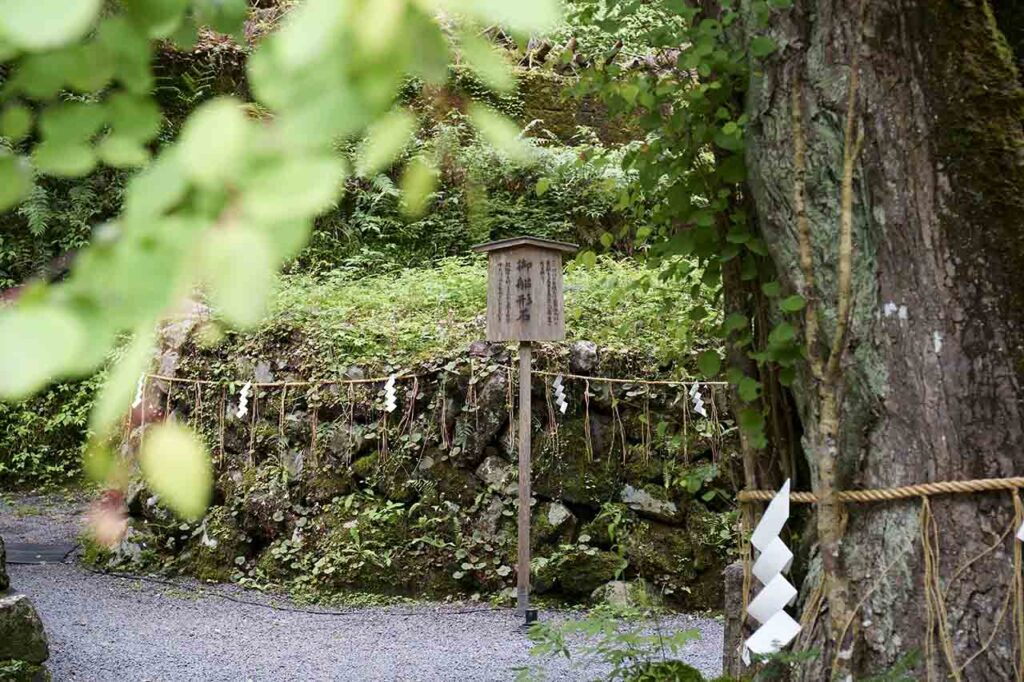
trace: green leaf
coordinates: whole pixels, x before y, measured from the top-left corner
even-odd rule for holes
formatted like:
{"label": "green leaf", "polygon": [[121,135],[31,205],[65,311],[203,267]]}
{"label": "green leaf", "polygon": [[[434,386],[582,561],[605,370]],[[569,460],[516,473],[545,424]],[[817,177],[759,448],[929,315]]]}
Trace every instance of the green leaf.
{"label": "green leaf", "polygon": [[0,33],[13,44],[31,51],[39,51],[56,48],[79,39],[87,32],[98,15],[103,0],[4,0],[0,5]]}
{"label": "green leaf", "polygon": [[106,102],[108,118],[117,135],[135,139],[140,142],[146,142],[152,139],[159,133],[162,122],[162,116],[159,108],[152,98],[144,96],[138,96],[127,93],[115,93]]}
{"label": "green leaf", "polygon": [[796,335],[796,331],[792,324],[782,322],[775,326],[769,334],[769,344],[774,346],[783,345],[793,340]]}
{"label": "green leaf", "polygon": [[208,26],[219,32],[240,38],[244,38],[244,23],[249,11],[247,0],[196,0],[193,4],[196,24]]}
{"label": "green leaf", "polygon": [[552,183],[551,179],[547,177],[541,177],[537,182],[535,188],[535,192],[537,196],[543,196],[549,189]]}
{"label": "green leaf", "polygon": [[46,141],[62,145],[87,142],[100,128],[103,124],[105,119],[104,108],[99,105],[80,102],[68,102],[49,106],[42,112],[39,122],[40,131]]}
{"label": "green leaf", "polygon": [[773,281],[762,284],[762,292],[767,296],[771,298],[777,297],[781,294],[782,290],[781,284],[777,281]]}
{"label": "green leaf", "polygon": [[751,402],[757,399],[760,395],[762,387],[760,383],[754,379],[748,376],[744,376],[740,380],[737,387],[737,391],[741,399],[746,402]]}
{"label": "green leaf", "polygon": [[149,151],[134,138],[115,134],[106,136],[99,144],[96,150],[101,160],[109,166],[117,168],[128,168],[142,166],[150,159]]}
{"label": "green leaf", "polygon": [[318,157],[293,156],[262,167],[246,179],[243,186],[242,202],[246,213],[256,218],[272,221],[313,217],[331,206],[340,193],[345,174],[345,166],[340,159],[326,156]]}
{"label": "green leaf", "polygon": [[61,377],[72,367],[85,338],[82,326],[73,314],[56,306],[35,307],[20,306],[0,311],[0,397],[15,400],[27,397],[53,380]]}
{"label": "green leaf", "polygon": [[177,150],[180,163],[187,176],[201,186],[214,186],[237,175],[243,164],[249,142],[249,124],[238,100],[231,98],[218,98],[204,104],[189,117],[182,130]]}
{"label": "green leaf", "polygon": [[272,289],[276,264],[267,236],[251,229],[235,225],[213,230],[206,239],[203,260],[205,277],[210,287],[212,301],[218,312],[231,323],[240,327],[251,326],[260,320],[265,309],[267,299]]}
{"label": "green leaf", "polygon": [[516,83],[510,67],[504,56],[505,52],[497,49],[489,42],[468,31],[463,33],[460,39],[460,54],[485,85],[498,92],[510,92]]}
{"label": "green leaf", "polygon": [[23,105],[15,103],[6,107],[0,115],[0,136],[6,137],[13,141],[17,141],[25,137],[31,130],[33,118],[31,110]]}
{"label": "green leaf", "polygon": [[181,21],[183,15],[188,6],[188,0],[122,0],[126,13],[131,20],[143,28],[151,38],[166,38],[175,32]]}
{"label": "green leaf", "polygon": [[151,218],[158,216],[171,208],[184,197],[187,187],[184,172],[174,154],[164,153],[146,169],[132,178],[129,182],[125,206],[125,216],[130,219]]}
{"label": "green leaf", "polygon": [[775,51],[777,46],[774,40],[766,36],[757,36],[750,41],[750,53],[756,58],[763,58],[771,54]]}
{"label": "green leaf", "polygon": [[805,307],[806,303],[805,299],[799,295],[793,295],[784,299],[779,302],[779,307],[782,311],[791,313],[800,311]]}
{"label": "green leaf", "polygon": [[151,49],[149,39],[123,16],[118,15],[103,20],[97,35],[97,42],[107,54],[114,65],[116,75],[127,90],[140,95],[148,95],[153,88],[153,77],[150,67]]}
{"label": "green leaf", "polygon": [[150,328],[146,328],[144,332],[137,332],[121,357],[111,367],[94,403],[90,419],[90,429],[101,438],[109,434],[110,430],[129,409],[136,389],[139,376],[146,371],[152,361],[153,354],[154,336]]}
{"label": "green leaf", "polygon": [[739,411],[738,418],[739,427],[748,433],[757,433],[763,430],[764,424],[764,417],[760,410],[752,408],[744,408]]}
{"label": "green leaf", "polygon": [[361,144],[357,157],[356,170],[361,177],[369,177],[388,167],[409,143],[416,126],[415,116],[405,109],[397,109],[390,112],[372,125]]}
{"label": "green leaf", "polygon": [[33,158],[37,168],[43,173],[60,177],[76,177],[86,175],[95,167],[96,157],[91,147],[87,144],[67,144],[61,145],[45,141],[36,146],[33,154]]}
{"label": "green leaf", "polygon": [[73,90],[84,93],[92,93],[104,88],[113,77],[115,70],[115,65],[112,57],[105,47],[95,41],[74,47],[67,68],[63,71],[64,80]]}
{"label": "green leaf", "polygon": [[489,144],[515,161],[526,162],[532,158],[532,149],[520,136],[521,130],[512,120],[483,105],[476,103],[472,103],[469,108],[469,115],[474,125],[480,132]]}
{"label": "green leaf", "polygon": [[717,352],[708,350],[701,353],[698,357],[697,363],[700,371],[707,378],[712,378],[719,373],[721,366],[721,359]]}
{"label": "green leaf", "polygon": [[429,201],[436,188],[438,181],[438,171],[427,159],[421,156],[417,156],[408,163],[402,177],[401,188],[403,196],[403,213],[410,218],[421,217],[429,205]]}
{"label": "green leaf", "polygon": [[750,325],[747,317],[740,313],[732,313],[722,322],[722,332],[726,335],[734,331],[745,329]]}
{"label": "green leaf", "polygon": [[30,191],[32,187],[32,174],[30,166],[23,157],[16,156],[0,149],[0,213],[18,204]]}
{"label": "green leaf", "polygon": [[213,480],[209,457],[205,447],[195,433],[183,425],[173,422],[166,422],[153,428],[144,438],[139,455],[142,472],[153,491],[160,496],[162,502],[166,504],[180,516],[189,520],[197,520],[202,517],[210,501]]}

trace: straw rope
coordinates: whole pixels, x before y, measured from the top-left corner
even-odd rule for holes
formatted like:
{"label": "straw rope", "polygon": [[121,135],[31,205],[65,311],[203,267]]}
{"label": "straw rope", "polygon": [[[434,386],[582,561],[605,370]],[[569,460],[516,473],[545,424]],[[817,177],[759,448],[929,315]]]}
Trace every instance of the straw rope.
{"label": "straw rope", "polygon": [[[1024,476],[1013,477],[980,479],[961,481],[947,481],[933,482],[890,488],[855,490],[844,490],[836,493],[836,499],[841,502],[855,502],[864,503],[916,498],[924,496],[983,492],[1024,488]],[[766,490],[743,490],[738,493],[738,499],[741,503],[754,502],[769,502],[777,492]],[[789,500],[794,503],[816,504],[819,500],[818,496],[811,492],[792,492]]]}

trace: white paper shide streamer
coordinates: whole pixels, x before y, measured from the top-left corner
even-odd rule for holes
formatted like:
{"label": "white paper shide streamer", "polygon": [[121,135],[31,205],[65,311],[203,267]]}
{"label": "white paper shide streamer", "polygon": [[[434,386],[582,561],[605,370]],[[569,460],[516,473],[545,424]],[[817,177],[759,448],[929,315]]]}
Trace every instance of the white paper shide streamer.
{"label": "white paper shide streamer", "polygon": [[248,413],[248,403],[252,388],[251,382],[246,382],[242,387],[239,393],[238,402],[238,407],[236,413],[236,418],[244,418]]}
{"label": "white paper shide streamer", "polygon": [[558,375],[554,380],[552,384],[555,403],[558,407],[561,414],[565,414],[568,407],[568,403],[566,399],[566,394],[564,388],[562,375]]}
{"label": "white paper shide streamer", "polygon": [[391,413],[397,408],[397,392],[395,387],[396,375],[392,374],[389,377],[384,387],[385,395],[385,401],[384,408],[386,412]]}
{"label": "white paper shide streamer", "polygon": [[1021,541],[1022,542],[1024,542],[1024,524],[1023,522],[1020,528],[1017,533],[1017,539]]}
{"label": "white paper shide streamer", "polygon": [[693,402],[692,405],[695,412],[700,415],[706,418],[708,417],[706,410],[704,406],[704,402],[700,391],[700,387],[698,383],[694,382],[691,387],[689,394]]}
{"label": "white paper shide streamer", "polygon": [[142,404],[146,377],[145,373],[139,375],[139,378],[137,383],[137,387],[134,399],[131,405],[132,409],[137,408]]}
{"label": "white paper shide streamer", "polygon": [[801,626],[783,609],[795,600],[797,591],[782,574],[789,569],[793,556],[792,552],[780,538],[780,534],[789,516],[790,481],[788,479],[768,506],[752,535],[751,543],[760,553],[752,568],[752,573],[762,583],[763,589],[749,603],[747,613],[761,625],[745,642],[742,655],[745,663],[749,665],[752,655],[768,655],[776,653],[789,644],[801,630]]}

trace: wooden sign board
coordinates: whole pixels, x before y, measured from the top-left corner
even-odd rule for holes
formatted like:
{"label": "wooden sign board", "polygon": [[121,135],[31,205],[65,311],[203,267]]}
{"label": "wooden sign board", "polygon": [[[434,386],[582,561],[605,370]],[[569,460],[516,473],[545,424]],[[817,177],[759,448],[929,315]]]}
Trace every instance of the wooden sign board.
{"label": "wooden sign board", "polygon": [[577,251],[576,245],[550,240],[528,237],[518,237],[475,246],[474,251],[488,253],[487,336],[488,341],[557,341],[565,338],[563,272],[563,256]]}

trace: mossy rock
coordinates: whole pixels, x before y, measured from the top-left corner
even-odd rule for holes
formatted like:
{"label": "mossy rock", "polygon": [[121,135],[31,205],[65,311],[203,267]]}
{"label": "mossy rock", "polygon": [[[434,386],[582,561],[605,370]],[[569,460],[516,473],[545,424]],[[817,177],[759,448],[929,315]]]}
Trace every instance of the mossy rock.
{"label": "mossy rock", "polygon": [[622,547],[629,564],[629,574],[642,577],[659,588],[668,600],[689,608],[720,608],[722,603],[720,584],[721,571],[727,559],[709,534],[713,526],[712,513],[699,505],[693,505],[688,514],[686,526],[675,526],[639,518],[631,524],[629,531],[622,534]]}
{"label": "mossy rock", "polygon": [[216,507],[206,516],[202,534],[193,541],[188,550],[180,555],[179,567],[202,580],[225,582],[229,580],[235,567],[235,557],[248,555],[250,549],[245,534],[241,531],[228,509],[224,507]]}
{"label": "mossy rock", "polygon": [[352,492],[355,487],[353,478],[348,469],[339,469],[332,468],[316,470],[302,485],[307,503],[312,504],[328,502],[334,498]]}
{"label": "mossy rock", "polygon": [[[550,439],[542,437],[534,439],[534,454],[535,468],[533,484],[534,493],[543,498],[566,501],[570,503],[598,508],[603,501],[616,500],[622,484],[622,473],[619,461],[607,458],[590,460],[585,448],[573,449],[563,448],[558,454],[551,451],[552,445]],[[559,438],[564,443],[583,443],[583,425],[581,420],[570,420],[559,427]]]}
{"label": "mossy rock", "polygon": [[50,682],[52,678],[48,670],[45,666],[22,660],[9,660],[0,660],[0,682]]}
{"label": "mossy rock", "polygon": [[599,587],[615,579],[625,565],[622,557],[612,552],[599,550],[592,548],[577,548],[545,564],[537,573],[538,583],[552,589],[556,588],[568,595],[580,598],[587,598]]}
{"label": "mossy rock", "polygon": [[422,479],[431,483],[436,490],[444,499],[456,502],[462,506],[469,506],[474,502],[482,487],[480,481],[470,472],[452,465],[451,463],[430,457],[424,457],[417,472]]}
{"label": "mossy rock", "polygon": [[623,678],[625,682],[704,682],[705,677],[696,669],[682,661],[674,660],[656,661],[642,663],[629,670]]}
{"label": "mossy rock", "polygon": [[43,625],[33,605],[27,596],[22,594],[9,594],[0,597],[0,660],[22,661],[34,664],[42,664],[47,660],[49,653],[47,641]]}
{"label": "mossy rock", "polygon": [[538,543],[562,541],[570,541],[577,526],[577,520],[574,514],[564,505],[558,502],[540,503],[533,511],[533,515],[531,527],[531,536]]}

